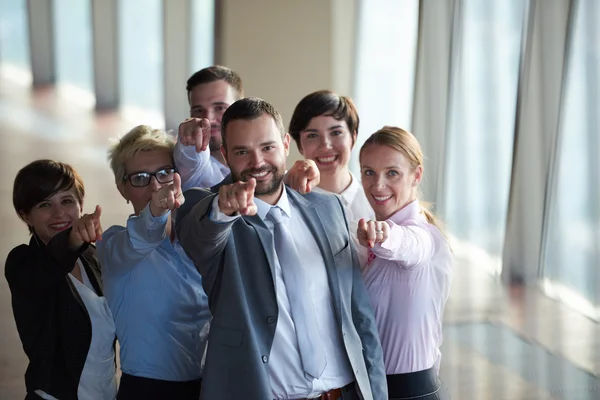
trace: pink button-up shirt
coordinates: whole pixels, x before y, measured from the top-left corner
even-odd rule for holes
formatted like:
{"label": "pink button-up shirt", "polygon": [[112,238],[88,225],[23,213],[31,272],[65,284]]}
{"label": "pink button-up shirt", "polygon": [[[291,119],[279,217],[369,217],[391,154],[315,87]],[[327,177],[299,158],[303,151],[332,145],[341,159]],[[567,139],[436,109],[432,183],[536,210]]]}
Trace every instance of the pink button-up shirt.
{"label": "pink button-up shirt", "polygon": [[364,278],[374,309],[375,317],[383,348],[386,374],[397,374],[421,371],[435,366],[438,371],[441,357],[439,349],[442,342],[442,318],[445,304],[449,294],[452,269],[452,255],[446,240],[437,227],[429,223],[422,213],[419,203],[416,199],[397,212],[387,220],[390,227],[389,237],[384,243],[376,244],[372,251],[374,255],[364,272]]}

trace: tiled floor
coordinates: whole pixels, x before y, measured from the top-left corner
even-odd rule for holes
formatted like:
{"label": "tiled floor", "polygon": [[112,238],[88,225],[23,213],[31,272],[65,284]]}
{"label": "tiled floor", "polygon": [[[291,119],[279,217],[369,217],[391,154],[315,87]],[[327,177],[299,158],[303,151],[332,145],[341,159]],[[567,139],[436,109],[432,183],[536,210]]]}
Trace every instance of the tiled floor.
{"label": "tiled floor", "polygon": [[[543,296],[536,290],[519,287],[505,288],[478,264],[459,256],[457,260],[452,291],[446,311],[446,324],[441,375],[455,400],[581,400],[600,399],[600,352],[598,348],[600,326],[570,309]],[[82,175],[87,185],[85,210],[92,210],[97,203],[103,205],[103,223],[105,228],[126,219],[130,209],[115,190],[112,175],[105,158],[105,151],[110,137],[124,133],[135,124],[125,122],[116,114],[96,116],[71,101],[61,100],[54,89],[39,90],[33,95],[26,88],[12,83],[0,74],[0,192],[0,202],[5,205],[0,211],[0,259],[4,260],[9,250],[28,239],[27,230],[14,213],[11,200],[12,182],[18,169],[36,158],[54,158],[71,163]],[[23,376],[26,362],[13,321],[8,290],[5,280],[0,278],[0,400],[24,398]]]}

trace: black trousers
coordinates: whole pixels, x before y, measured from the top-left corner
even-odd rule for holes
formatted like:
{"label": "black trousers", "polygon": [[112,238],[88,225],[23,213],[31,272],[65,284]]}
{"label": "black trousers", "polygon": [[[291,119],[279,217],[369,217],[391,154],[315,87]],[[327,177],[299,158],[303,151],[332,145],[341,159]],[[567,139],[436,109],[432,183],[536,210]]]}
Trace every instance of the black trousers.
{"label": "black trousers", "polygon": [[117,400],[166,400],[170,399],[185,400],[198,400],[200,395],[201,383],[201,379],[191,381],[179,382],[167,381],[138,377],[123,373],[121,377],[119,388],[117,396]]}
{"label": "black trousers", "polygon": [[396,400],[414,399],[423,400],[450,400],[450,397],[438,376],[434,368],[416,372],[401,374],[387,375],[388,393],[390,400]]}

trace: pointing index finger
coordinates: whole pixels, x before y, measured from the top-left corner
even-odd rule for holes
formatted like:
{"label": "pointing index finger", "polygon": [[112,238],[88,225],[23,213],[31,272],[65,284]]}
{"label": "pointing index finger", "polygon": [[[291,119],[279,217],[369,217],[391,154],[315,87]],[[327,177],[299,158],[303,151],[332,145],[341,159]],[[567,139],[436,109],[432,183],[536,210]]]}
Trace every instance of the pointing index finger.
{"label": "pointing index finger", "polygon": [[201,129],[205,130],[209,130],[211,127],[210,121],[208,119],[204,118],[202,119],[201,120],[201,124],[200,124]]}
{"label": "pointing index finger", "polygon": [[256,185],[256,179],[254,178],[250,178],[247,182],[247,189],[248,193],[252,193],[253,195]]}
{"label": "pointing index finger", "polygon": [[175,191],[175,193],[180,193],[181,191],[181,179],[180,175],[176,172],[175,171],[173,178],[173,188]]}
{"label": "pointing index finger", "polygon": [[98,205],[97,205],[93,214],[93,216],[95,219],[99,219],[101,215],[101,211],[102,211],[100,206]]}

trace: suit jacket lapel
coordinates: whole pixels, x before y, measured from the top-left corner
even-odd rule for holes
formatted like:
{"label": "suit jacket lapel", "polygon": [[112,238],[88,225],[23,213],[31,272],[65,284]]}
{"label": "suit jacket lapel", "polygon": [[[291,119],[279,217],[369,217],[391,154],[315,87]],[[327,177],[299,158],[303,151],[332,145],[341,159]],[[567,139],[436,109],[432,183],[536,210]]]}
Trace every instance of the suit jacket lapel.
{"label": "suit jacket lapel", "polygon": [[257,233],[268,261],[274,286],[276,281],[275,277],[276,275],[275,271],[274,252],[273,238],[270,231],[262,220],[258,215],[244,217],[245,221],[249,223],[253,227]]}
{"label": "suit jacket lapel", "polygon": [[223,185],[231,184],[234,183],[233,180],[233,178],[231,174],[229,174],[220,182],[210,188],[210,191],[214,193],[218,193],[219,192],[219,188]]}
{"label": "suit jacket lapel", "polygon": [[[274,250],[272,234],[258,215],[248,216],[243,217],[245,221],[251,225],[254,228],[258,235],[266,255],[271,272],[273,283],[275,286],[275,273]],[[209,189],[214,193],[218,193],[220,186],[233,183],[233,176],[230,174],[219,183]]]}
{"label": "suit jacket lapel", "polygon": [[80,258],[85,269],[87,273],[88,277],[98,296],[103,296],[103,291],[101,277],[98,271],[98,267],[96,258],[92,249],[91,244],[82,254]]}
{"label": "suit jacket lapel", "polygon": [[337,311],[338,323],[340,323],[341,309],[341,303],[339,297],[339,281],[331,246],[324,226],[323,221],[328,219],[326,215],[320,214],[318,209],[314,208],[314,204],[308,201],[299,194],[286,187],[287,193],[290,200],[301,214],[308,227],[317,243],[323,258],[328,278],[329,287],[331,291],[334,307]]}

